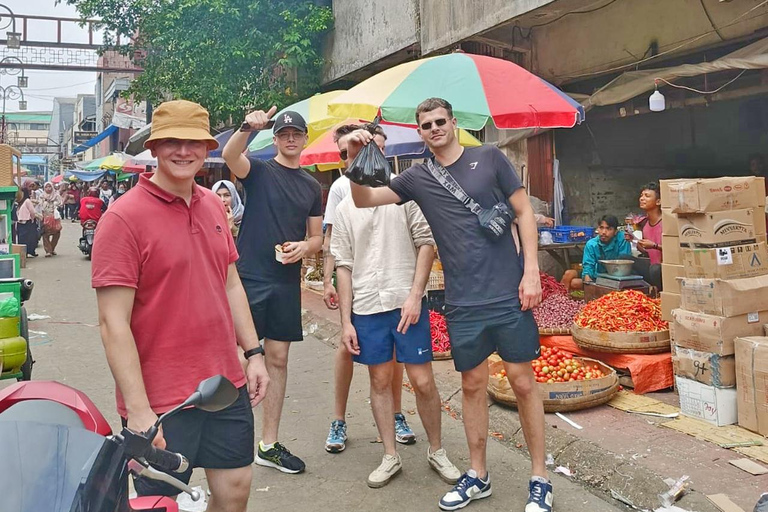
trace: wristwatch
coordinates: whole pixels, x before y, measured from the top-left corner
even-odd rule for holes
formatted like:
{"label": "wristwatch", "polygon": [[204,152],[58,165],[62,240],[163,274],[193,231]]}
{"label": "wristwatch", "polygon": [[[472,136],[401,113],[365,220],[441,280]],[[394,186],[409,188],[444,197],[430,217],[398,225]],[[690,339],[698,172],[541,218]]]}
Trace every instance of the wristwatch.
{"label": "wristwatch", "polygon": [[265,352],[263,346],[260,346],[255,348],[248,350],[244,352],[244,356],[247,360],[248,359],[252,356],[259,354],[265,355]]}

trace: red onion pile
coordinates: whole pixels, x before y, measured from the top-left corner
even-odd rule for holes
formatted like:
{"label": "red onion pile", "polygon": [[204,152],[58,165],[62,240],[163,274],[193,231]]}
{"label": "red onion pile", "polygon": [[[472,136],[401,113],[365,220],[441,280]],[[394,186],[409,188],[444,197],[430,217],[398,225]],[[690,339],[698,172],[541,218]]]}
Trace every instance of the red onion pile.
{"label": "red onion pile", "polygon": [[586,303],[583,301],[572,300],[565,295],[553,294],[544,299],[538,306],[533,309],[533,313],[536,321],[539,328],[570,328],[576,315],[582,310]]}

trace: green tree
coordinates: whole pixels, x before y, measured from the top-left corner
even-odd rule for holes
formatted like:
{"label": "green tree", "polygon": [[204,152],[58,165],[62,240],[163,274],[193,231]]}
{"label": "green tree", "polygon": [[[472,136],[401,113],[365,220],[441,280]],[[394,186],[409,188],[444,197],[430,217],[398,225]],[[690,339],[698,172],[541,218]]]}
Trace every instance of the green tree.
{"label": "green tree", "polygon": [[198,102],[209,110],[213,122],[240,121],[246,112],[255,108],[267,109],[273,104],[282,107],[308,96],[317,90],[323,61],[320,48],[323,36],[332,26],[333,15],[327,1],[299,0],[60,0],[76,7],[82,18],[97,18],[102,20],[106,46],[115,45],[118,40],[130,43],[120,46],[120,51],[132,56],[136,64],[144,69],[126,93],[139,100],[146,99],[156,104],[165,99],[182,98]]}

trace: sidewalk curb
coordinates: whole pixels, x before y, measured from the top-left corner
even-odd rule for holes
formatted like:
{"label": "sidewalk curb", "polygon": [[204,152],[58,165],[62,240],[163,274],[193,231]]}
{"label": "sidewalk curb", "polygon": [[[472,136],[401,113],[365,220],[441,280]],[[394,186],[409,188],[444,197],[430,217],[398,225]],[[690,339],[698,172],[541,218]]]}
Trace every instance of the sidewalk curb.
{"label": "sidewalk curb", "polygon": [[[547,425],[545,434],[547,450],[555,459],[555,466],[548,468],[552,472],[556,466],[567,466],[574,474],[573,480],[581,484],[594,495],[614,505],[622,503],[611,496],[611,489],[633,502],[637,508],[653,510],[661,506],[658,496],[669,488],[658,474],[632,460],[604,449],[596,444],[569,433],[563,428]],[[489,430],[494,433],[493,437],[508,448],[528,455],[518,415],[515,410],[496,404],[489,399]],[[302,309],[302,320],[305,333],[310,334],[329,346],[338,347],[341,329],[339,322],[329,320],[308,309]],[[451,371],[450,377],[436,372],[436,383],[443,401],[444,411],[457,419],[461,419],[461,390],[459,376]],[[676,505],[681,508],[698,512],[720,512],[703,494],[692,488]],[[682,466],[681,475],[685,472]]]}

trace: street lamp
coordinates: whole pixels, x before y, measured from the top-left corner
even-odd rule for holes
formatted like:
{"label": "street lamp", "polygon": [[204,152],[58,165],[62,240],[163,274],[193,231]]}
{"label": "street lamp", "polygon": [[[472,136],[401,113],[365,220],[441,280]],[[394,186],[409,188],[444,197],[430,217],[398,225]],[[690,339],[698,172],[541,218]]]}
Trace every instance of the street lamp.
{"label": "street lamp", "polygon": [[11,9],[4,4],[0,4],[0,9],[8,12],[7,16],[0,11],[0,23],[3,23],[3,18],[8,17],[9,21],[1,26],[0,25],[0,30],[7,28],[11,25],[11,31],[7,31],[7,47],[10,49],[19,49],[21,45],[21,38],[22,34],[16,31],[15,16]]}
{"label": "street lamp", "polygon": [[27,103],[24,97],[23,90],[16,85],[9,85],[11,86],[4,87],[0,86],[0,93],[2,96],[3,103],[2,110],[2,124],[0,127],[0,142],[5,142],[7,136],[5,115],[6,111],[6,103],[8,99],[13,100],[19,99],[19,110],[27,110]]}
{"label": "street lamp", "polygon": [[[28,77],[26,77],[23,67],[23,62],[18,58],[14,56],[8,56],[0,60],[0,74],[3,74],[11,76],[21,75],[17,77],[17,86],[20,88],[24,88],[28,87]],[[12,64],[16,67],[7,67],[2,65]]]}

